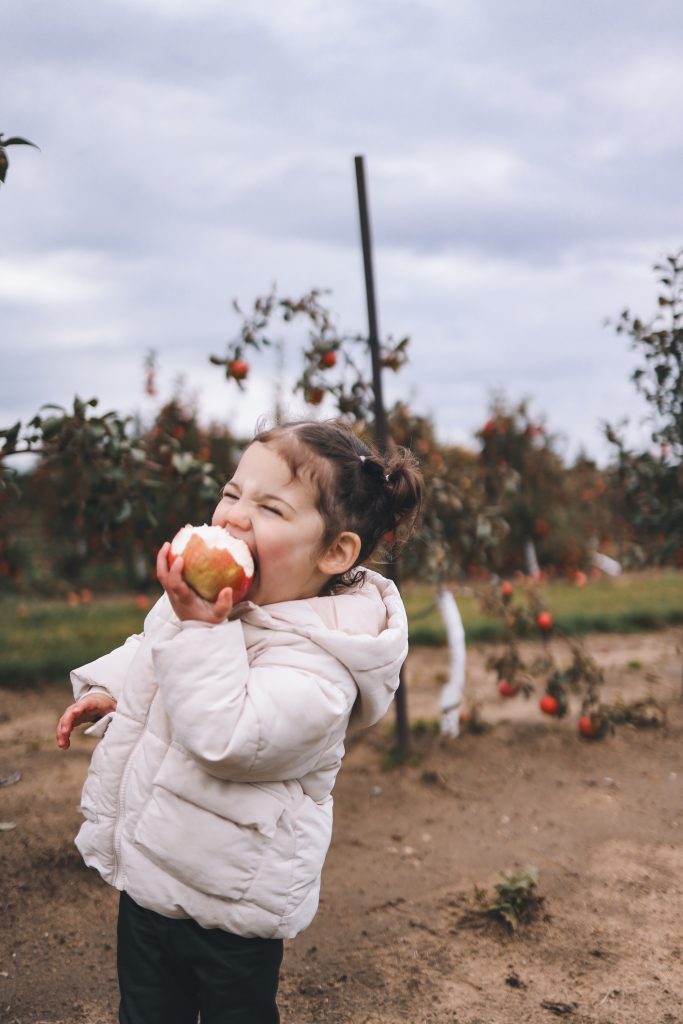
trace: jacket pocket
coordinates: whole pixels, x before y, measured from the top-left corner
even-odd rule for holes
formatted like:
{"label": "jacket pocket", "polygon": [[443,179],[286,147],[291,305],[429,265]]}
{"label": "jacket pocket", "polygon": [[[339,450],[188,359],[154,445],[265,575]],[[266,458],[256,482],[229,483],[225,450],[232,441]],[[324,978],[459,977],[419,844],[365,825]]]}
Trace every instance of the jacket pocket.
{"label": "jacket pocket", "polygon": [[151,796],[143,808],[134,831],[133,842],[152,861],[183,884],[210,895],[237,900],[244,895],[257,872],[284,810],[282,800],[250,784],[219,780],[202,771],[185,751],[170,747],[152,785]]}

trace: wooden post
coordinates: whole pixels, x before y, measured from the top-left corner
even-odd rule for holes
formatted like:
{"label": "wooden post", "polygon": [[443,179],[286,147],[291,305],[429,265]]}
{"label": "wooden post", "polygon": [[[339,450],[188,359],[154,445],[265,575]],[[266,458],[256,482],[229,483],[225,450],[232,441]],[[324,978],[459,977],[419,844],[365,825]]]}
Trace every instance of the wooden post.
{"label": "wooden post", "polygon": [[[365,179],[364,159],[361,154],[354,157],[357,189],[368,320],[368,341],[371,357],[376,440],[380,451],[385,455],[389,441],[386,413],[383,399],[381,365],[372,256],[372,248],[370,222]],[[402,759],[408,755],[410,748],[410,732],[408,718],[405,677],[402,667],[398,689],[395,696],[397,744],[397,750]],[[387,575],[399,586],[399,574],[397,562],[392,559],[388,566]]]}

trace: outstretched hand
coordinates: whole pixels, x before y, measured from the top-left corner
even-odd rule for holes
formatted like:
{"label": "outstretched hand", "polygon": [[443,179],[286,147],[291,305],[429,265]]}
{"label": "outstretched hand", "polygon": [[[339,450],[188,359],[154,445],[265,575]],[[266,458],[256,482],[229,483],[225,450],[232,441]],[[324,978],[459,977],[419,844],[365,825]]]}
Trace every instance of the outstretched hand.
{"label": "outstretched hand", "polygon": [[183,561],[182,556],[175,558],[170,570],[168,564],[168,552],[171,545],[167,542],[162,546],[157,557],[157,576],[167,595],[176,614],[181,621],[196,620],[216,624],[225,620],[233,606],[233,588],[227,587],[219,592],[215,602],[210,602],[199,596],[182,578]]}
{"label": "outstretched hand", "polygon": [[56,740],[59,747],[64,750],[69,749],[70,745],[70,737],[74,728],[85,723],[94,723],[110,712],[116,710],[117,702],[107,694],[100,692],[94,692],[86,695],[68,707],[59,719],[56,731]]}

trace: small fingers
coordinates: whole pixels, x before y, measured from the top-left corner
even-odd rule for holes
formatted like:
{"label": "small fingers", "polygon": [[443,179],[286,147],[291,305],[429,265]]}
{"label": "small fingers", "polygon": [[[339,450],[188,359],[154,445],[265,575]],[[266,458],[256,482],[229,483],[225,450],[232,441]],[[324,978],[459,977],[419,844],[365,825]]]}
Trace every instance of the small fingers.
{"label": "small fingers", "polygon": [[169,574],[168,557],[170,546],[169,542],[165,542],[160,549],[158,553],[156,563],[157,577],[164,587]]}
{"label": "small fingers", "polygon": [[65,750],[70,748],[70,736],[74,728],[86,722],[94,722],[110,711],[115,710],[116,702],[106,695],[97,693],[90,696],[85,696],[68,707],[59,719],[56,730],[56,740],[59,747]]}
{"label": "small fingers", "polygon": [[70,745],[70,737],[74,724],[73,704],[64,713],[58,721],[56,732],[56,737],[57,745],[62,749],[68,749]]}
{"label": "small fingers", "polygon": [[174,561],[170,568],[166,572],[163,579],[160,577],[162,584],[166,590],[172,592],[176,597],[186,601],[191,599],[196,596],[194,591],[190,588],[183,578],[182,574],[184,566],[183,558],[179,556]]}
{"label": "small fingers", "polygon": [[164,588],[175,612],[181,620],[193,619],[210,623],[218,623],[224,620],[233,607],[232,589],[228,587],[222,590],[214,603],[205,601],[187,584],[182,575],[184,564],[181,556],[175,557],[169,568],[168,557],[170,545],[167,541],[160,549],[157,558],[156,567],[158,580]]}
{"label": "small fingers", "polygon": [[226,618],[232,609],[233,605],[233,590],[229,587],[225,587],[219,593],[213,607],[213,613],[217,621],[221,621]]}
{"label": "small fingers", "polygon": [[57,728],[55,739],[59,748],[65,750],[69,749],[70,745],[70,734],[71,730],[67,727],[62,725],[61,721]]}

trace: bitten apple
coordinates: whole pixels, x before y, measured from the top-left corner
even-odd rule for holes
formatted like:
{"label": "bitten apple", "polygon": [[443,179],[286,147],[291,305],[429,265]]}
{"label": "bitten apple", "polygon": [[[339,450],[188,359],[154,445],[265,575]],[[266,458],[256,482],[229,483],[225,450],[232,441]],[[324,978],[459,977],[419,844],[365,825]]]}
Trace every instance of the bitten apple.
{"label": "bitten apple", "polygon": [[169,550],[169,568],[180,555],[183,559],[183,580],[204,599],[214,602],[222,588],[229,587],[233,589],[233,598],[235,605],[245,597],[254,576],[254,562],[248,546],[243,540],[234,537],[220,526],[194,526],[187,524],[174,537]]}

